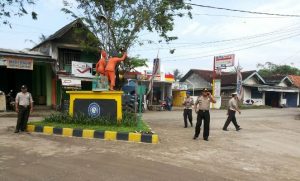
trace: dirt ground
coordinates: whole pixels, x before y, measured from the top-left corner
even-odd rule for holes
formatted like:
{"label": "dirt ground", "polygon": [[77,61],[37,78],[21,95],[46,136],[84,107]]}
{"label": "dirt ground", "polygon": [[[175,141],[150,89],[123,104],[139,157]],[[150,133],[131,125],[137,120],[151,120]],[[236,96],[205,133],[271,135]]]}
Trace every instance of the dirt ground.
{"label": "dirt ground", "polygon": [[[92,140],[79,138],[66,138],[58,136],[48,136],[40,134],[15,134],[6,127],[15,125],[16,118],[0,118],[0,180],[130,180],[257,180],[300,180],[300,119],[295,119],[300,113],[300,109],[279,109],[245,110],[236,118],[243,129],[238,133],[231,124],[228,133],[221,130],[226,118],[225,111],[221,110],[211,110],[211,130],[208,143],[201,139],[193,140],[194,128],[183,128],[182,111],[164,112],[147,112],[142,116],[150,126],[160,137],[160,143],[156,145],[131,143],[119,141]],[[40,118],[30,118],[35,121]],[[196,116],[194,115],[194,124]]]}

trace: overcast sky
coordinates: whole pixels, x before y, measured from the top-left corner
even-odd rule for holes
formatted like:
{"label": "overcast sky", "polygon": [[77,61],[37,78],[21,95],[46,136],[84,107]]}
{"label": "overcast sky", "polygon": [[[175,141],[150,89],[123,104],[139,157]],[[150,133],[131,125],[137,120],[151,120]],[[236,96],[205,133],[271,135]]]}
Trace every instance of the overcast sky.
{"label": "overcast sky", "polygon": [[[209,9],[198,7],[192,7],[193,19],[176,19],[175,28],[171,35],[178,36],[178,40],[172,42],[168,45],[164,44],[156,44],[132,47],[129,52],[129,55],[139,55],[152,61],[158,54],[162,61],[163,66],[166,72],[171,72],[177,68],[184,74],[191,68],[198,69],[212,69],[214,55],[220,55],[232,53],[236,54],[236,62],[238,61],[244,70],[255,70],[258,63],[264,63],[268,61],[278,64],[286,64],[295,66],[300,69],[300,24],[299,26],[300,18],[294,17],[282,17],[262,15],[257,15],[219,10]],[[31,48],[34,44],[27,40],[39,41],[39,37],[43,34],[49,36],[62,27],[73,20],[70,16],[64,14],[59,10],[63,7],[62,0],[39,0],[35,6],[30,8],[38,13],[38,20],[34,21],[28,16],[19,18],[15,17],[11,19],[12,25],[12,29],[6,26],[0,25],[0,48],[18,49]],[[296,14],[300,15],[300,5],[299,0],[254,0],[250,1],[242,0],[238,1],[234,0],[193,0],[193,3],[228,8],[262,12],[285,14]],[[160,39],[154,33],[142,32],[141,40],[154,40],[158,41]],[[174,54],[169,53],[169,49],[176,49]]]}

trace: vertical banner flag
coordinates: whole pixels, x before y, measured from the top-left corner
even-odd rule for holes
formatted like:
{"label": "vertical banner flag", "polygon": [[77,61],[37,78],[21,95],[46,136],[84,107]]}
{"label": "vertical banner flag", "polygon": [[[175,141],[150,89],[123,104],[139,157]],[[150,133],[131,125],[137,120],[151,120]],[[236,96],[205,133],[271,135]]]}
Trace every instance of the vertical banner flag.
{"label": "vertical banner flag", "polygon": [[152,75],[150,79],[150,80],[147,94],[149,94],[152,89],[153,85],[153,81],[156,75],[159,74],[160,74],[160,60],[161,59],[158,58],[154,59],[153,64],[153,66]]}
{"label": "vertical banner flag", "polygon": [[236,90],[239,101],[240,100],[243,98],[243,93],[242,78],[241,69],[239,64],[238,62],[237,71],[237,85]]}

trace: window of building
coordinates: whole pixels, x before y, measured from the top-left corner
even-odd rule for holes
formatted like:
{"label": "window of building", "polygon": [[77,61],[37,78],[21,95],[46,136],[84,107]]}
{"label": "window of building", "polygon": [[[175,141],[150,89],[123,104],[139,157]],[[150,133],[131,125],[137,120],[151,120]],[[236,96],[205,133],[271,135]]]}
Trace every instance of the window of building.
{"label": "window of building", "polygon": [[251,89],[251,98],[254,99],[259,99],[263,98],[263,93],[257,90],[259,89],[255,88],[253,89]]}
{"label": "window of building", "polygon": [[61,67],[62,68],[64,68],[65,65],[70,66],[72,63],[72,61],[80,61],[81,53],[81,51],[68,49],[59,49],[59,59]]}

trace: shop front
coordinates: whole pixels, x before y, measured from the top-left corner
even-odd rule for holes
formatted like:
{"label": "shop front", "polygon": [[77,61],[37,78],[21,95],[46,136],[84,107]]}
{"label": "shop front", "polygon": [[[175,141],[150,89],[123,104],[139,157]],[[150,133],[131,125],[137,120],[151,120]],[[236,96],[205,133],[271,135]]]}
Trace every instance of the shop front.
{"label": "shop front", "polygon": [[14,93],[11,95],[15,96],[20,90],[21,85],[27,85],[28,91],[32,93],[35,105],[40,105],[51,106],[52,103],[51,98],[52,88],[51,83],[53,75],[52,68],[52,61],[49,56],[37,55],[35,53],[25,52],[27,53],[22,52],[9,50],[5,50],[1,49],[0,52],[0,86],[0,90],[7,94],[11,91]]}

